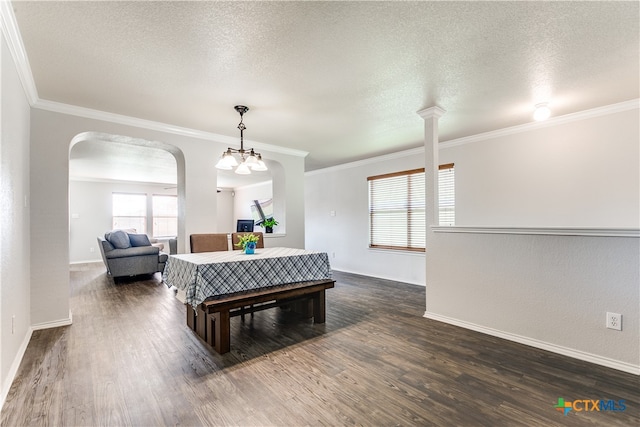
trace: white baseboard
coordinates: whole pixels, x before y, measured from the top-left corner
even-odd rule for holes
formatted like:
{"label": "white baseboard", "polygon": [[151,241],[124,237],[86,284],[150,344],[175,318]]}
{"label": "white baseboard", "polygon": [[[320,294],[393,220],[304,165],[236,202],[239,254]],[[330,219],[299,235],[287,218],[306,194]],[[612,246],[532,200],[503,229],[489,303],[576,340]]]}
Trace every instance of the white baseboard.
{"label": "white baseboard", "polygon": [[34,331],[39,330],[67,326],[72,324],[72,313],[73,312],[69,311],[69,317],[65,319],[61,319],[53,321],[40,323],[38,324],[32,325],[31,329]]}
{"label": "white baseboard", "polygon": [[486,334],[533,347],[592,363],[636,375],[640,375],[640,365],[636,365],[581,351],[553,344],[527,337],[494,329],[425,311],[424,317]]}
{"label": "white baseboard", "polygon": [[91,263],[101,263],[105,262],[101,259],[91,259],[93,260],[76,261],[70,262],[70,265],[86,264]]}
{"label": "white baseboard", "polygon": [[6,378],[2,386],[0,398],[0,410],[4,404],[9,391],[17,373],[19,367],[27,348],[31,338],[33,330],[32,328],[29,328],[25,336],[11,365],[10,369]]}
{"label": "white baseboard", "polygon": [[359,272],[347,270],[336,268],[332,268],[332,271],[340,272],[357,275],[370,277],[379,279],[393,281],[397,282],[425,287],[425,284],[412,281],[405,279],[400,279],[391,277],[377,276],[371,274],[367,272]]}
{"label": "white baseboard", "polygon": [[0,398],[0,410],[4,405],[5,401],[9,391],[17,373],[31,338],[34,331],[39,330],[52,328],[71,325],[72,323],[72,313],[70,310],[68,319],[62,319],[50,322],[45,322],[31,326],[28,330],[20,346],[5,380],[2,386]]}

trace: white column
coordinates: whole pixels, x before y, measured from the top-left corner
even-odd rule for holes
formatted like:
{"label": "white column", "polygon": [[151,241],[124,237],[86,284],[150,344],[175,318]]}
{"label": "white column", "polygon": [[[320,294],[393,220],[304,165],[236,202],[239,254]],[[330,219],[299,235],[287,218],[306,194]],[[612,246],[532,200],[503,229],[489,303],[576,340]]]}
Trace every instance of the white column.
{"label": "white column", "polygon": [[426,204],[426,245],[428,250],[431,234],[431,226],[439,225],[438,205],[439,201],[438,196],[438,169],[439,165],[438,146],[439,141],[438,132],[438,120],[446,111],[439,107],[435,106],[417,112],[424,119],[425,125],[425,138],[424,142],[425,150],[425,164],[426,196],[425,200]]}

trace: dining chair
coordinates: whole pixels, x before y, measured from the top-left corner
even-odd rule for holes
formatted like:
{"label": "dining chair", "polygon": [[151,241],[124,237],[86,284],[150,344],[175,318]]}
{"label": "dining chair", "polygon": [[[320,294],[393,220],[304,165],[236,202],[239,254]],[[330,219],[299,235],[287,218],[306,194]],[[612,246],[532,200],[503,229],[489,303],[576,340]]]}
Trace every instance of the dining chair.
{"label": "dining chair", "polygon": [[211,234],[190,234],[190,245],[191,253],[211,252],[220,251],[229,251],[228,242],[228,233],[213,233]]}

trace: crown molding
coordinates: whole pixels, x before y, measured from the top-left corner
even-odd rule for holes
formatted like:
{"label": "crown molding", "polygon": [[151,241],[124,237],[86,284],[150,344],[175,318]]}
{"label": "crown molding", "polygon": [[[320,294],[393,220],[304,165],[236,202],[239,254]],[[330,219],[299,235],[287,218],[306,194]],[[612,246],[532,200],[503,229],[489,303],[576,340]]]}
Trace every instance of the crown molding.
{"label": "crown molding", "polygon": [[[121,115],[50,101],[39,99],[35,83],[10,1],[0,0],[0,26],[18,71],[19,78],[25,91],[28,101],[32,107],[45,110],[116,123],[206,140],[212,140],[228,145],[237,144],[237,139],[229,136],[202,131]],[[640,108],[640,98],[627,101],[552,118],[542,122],[534,122],[438,143],[440,148],[447,148],[520,133],[599,116]],[[379,156],[309,172],[306,174],[315,174],[335,170],[351,168],[388,159],[393,159],[419,153],[423,148],[403,151],[389,155]],[[306,158],[309,152],[247,140],[248,144],[260,150]],[[440,117],[447,111],[437,106],[417,111],[421,117]]]}
{"label": "crown molding", "polygon": [[10,52],[17,69],[18,75],[30,105],[34,105],[38,99],[37,91],[26,52],[18,28],[11,4],[10,0],[0,0],[0,26],[5,39],[6,39]]}
{"label": "crown molding", "polygon": [[[158,122],[122,115],[52,101],[42,100],[38,100],[32,107],[48,111],[114,123],[183,136],[217,142],[227,145],[238,145],[238,139],[234,137],[182,127],[164,123]],[[250,140],[244,142],[259,150],[299,157],[306,157],[308,152],[294,149],[266,144]]]}
{"label": "crown molding", "polygon": [[[574,113],[549,119],[543,122],[534,122],[484,133],[438,143],[439,149],[443,149],[471,143],[479,142],[494,138],[515,134],[577,121],[640,108],[640,99],[632,100],[610,105]],[[404,157],[416,155],[421,155],[425,152],[423,146],[417,148],[406,150],[347,163],[311,171],[305,173],[306,176],[311,176],[319,174],[333,172]]]}
{"label": "crown molding", "polygon": [[305,172],[305,176],[311,176],[321,174],[334,172],[358,167],[401,158],[418,155],[424,155],[424,146],[401,151],[383,155],[360,160],[311,171]]}
{"label": "crown molding", "polygon": [[[236,145],[239,141],[234,137],[202,131],[116,114],[52,101],[44,100],[39,98],[31,69],[11,4],[10,0],[0,0],[0,26],[7,43],[28,101],[31,107],[49,111],[120,124],[211,141],[212,140],[227,145]],[[266,144],[250,140],[245,140],[248,144],[259,150],[305,158],[309,153],[305,151]]]}
{"label": "crown molding", "polygon": [[533,122],[474,135],[443,142],[439,144],[439,148],[449,148],[457,146],[486,140],[550,127],[586,119],[640,108],[640,98],[609,105],[551,118],[541,122]]}

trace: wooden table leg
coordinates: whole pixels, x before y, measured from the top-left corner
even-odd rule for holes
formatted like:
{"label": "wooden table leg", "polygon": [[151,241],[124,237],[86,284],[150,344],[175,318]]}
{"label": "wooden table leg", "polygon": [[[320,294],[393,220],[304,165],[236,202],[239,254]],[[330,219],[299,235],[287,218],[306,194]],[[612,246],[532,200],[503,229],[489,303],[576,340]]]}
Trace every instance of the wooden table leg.
{"label": "wooden table leg", "polygon": [[214,340],[215,342],[214,349],[221,355],[230,351],[230,315],[229,310],[213,313]]}
{"label": "wooden table leg", "polygon": [[313,294],[312,301],[313,299],[313,309],[314,323],[325,323],[325,290],[323,289]]}

